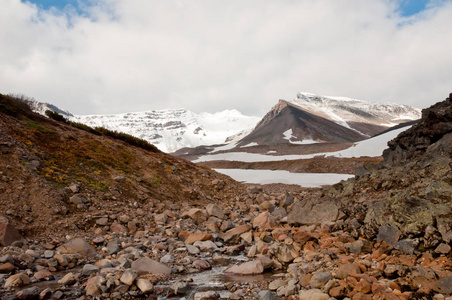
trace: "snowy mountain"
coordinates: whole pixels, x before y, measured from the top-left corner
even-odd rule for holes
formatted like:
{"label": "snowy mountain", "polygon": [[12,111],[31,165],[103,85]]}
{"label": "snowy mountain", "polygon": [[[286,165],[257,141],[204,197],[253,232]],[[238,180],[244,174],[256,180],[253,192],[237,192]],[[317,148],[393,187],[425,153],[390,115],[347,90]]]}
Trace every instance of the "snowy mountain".
{"label": "snowy mountain", "polygon": [[248,144],[259,145],[294,144],[307,144],[327,142],[355,142],[369,138],[399,124],[419,119],[421,115],[421,110],[404,105],[389,103],[374,103],[342,97],[334,97],[320,96],[308,93],[299,93],[295,99],[291,101],[280,100],[256,126],[252,132],[237,144],[241,147]]}
{"label": "snowy mountain", "polygon": [[93,127],[104,127],[113,130],[121,131],[146,140],[158,147],[161,150],[165,152],[173,152],[181,148],[188,147],[194,147],[202,145],[208,145],[219,144],[236,141],[250,132],[259,120],[259,117],[251,117],[242,115],[238,110],[226,110],[222,112],[214,113],[205,113],[197,114],[185,109],[178,109],[176,110],[157,110],[142,112],[120,114],[102,115],[77,115],[70,118],[73,121],[83,123]]}

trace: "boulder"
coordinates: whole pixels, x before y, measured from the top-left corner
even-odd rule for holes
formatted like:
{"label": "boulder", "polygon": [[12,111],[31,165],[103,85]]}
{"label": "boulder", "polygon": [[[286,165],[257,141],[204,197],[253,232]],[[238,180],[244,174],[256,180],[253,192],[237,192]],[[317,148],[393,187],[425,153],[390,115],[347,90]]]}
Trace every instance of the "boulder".
{"label": "boulder", "polygon": [[98,256],[98,254],[95,249],[82,238],[75,238],[68,242],[69,243],[64,244],[57,248],[57,251],[61,254],[79,254],[83,256],[92,257]]}
{"label": "boulder", "polygon": [[334,222],[337,220],[339,213],[339,208],[336,204],[334,200],[328,198],[324,198],[318,199],[313,198],[311,199],[304,199],[294,204],[292,209],[288,215],[288,223],[294,225],[326,224],[327,223]]}
{"label": "boulder", "polygon": [[204,210],[199,209],[197,208],[193,208],[188,211],[188,216],[196,222],[194,223],[200,224],[206,221],[208,218],[207,212]]}
{"label": "boulder", "polygon": [[153,291],[154,287],[152,283],[148,280],[143,278],[138,278],[136,282],[137,287],[145,294],[151,293]]}
{"label": "boulder", "polygon": [[322,292],[321,290],[317,289],[309,289],[311,290],[306,290],[300,291],[299,296],[299,300],[326,300],[330,299],[330,296],[329,295]]}
{"label": "boulder", "polygon": [[222,219],[224,218],[224,214],[221,208],[215,204],[208,204],[206,208],[207,213],[211,216],[218,217],[216,218]]}
{"label": "boulder", "polygon": [[0,246],[10,246],[13,242],[22,240],[23,238],[22,236],[17,229],[13,226],[8,218],[4,216],[0,216]]}
{"label": "boulder", "polygon": [[198,241],[204,241],[209,240],[213,241],[213,237],[211,234],[202,232],[200,233],[193,233],[189,235],[185,241],[186,244],[192,244]]}
{"label": "boulder", "polygon": [[140,272],[144,273],[157,274],[171,274],[172,272],[171,268],[170,268],[163,264],[151,259],[147,257],[142,257],[132,263],[131,269]]}
{"label": "boulder", "polygon": [[24,286],[30,284],[31,282],[30,278],[26,275],[21,273],[10,276],[6,280],[4,286],[6,288],[12,288]]}
{"label": "boulder", "polygon": [[238,242],[240,238],[240,235],[250,230],[251,228],[248,224],[245,224],[238,226],[227,231],[225,233],[222,238],[225,242],[232,242],[230,243]]}
{"label": "boulder", "polygon": [[227,268],[224,272],[239,275],[247,275],[262,274],[264,270],[264,266],[260,260],[256,260],[244,263]]}
{"label": "boulder", "polygon": [[269,228],[273,228],[276,226],[276,222],[275,219],[269,212],[265,211],[266,212],[263,212],[258,216],[254,219],[253,223],[253,227],[255,228],[259,228],[260,230],[264,230]]}
{"label": "boulder", "polygon": [[377,242],[382,242],[383,240],[387,244],[391,246],[395,245],[399,239],[401,234],[399,230],[399,229],[396,228],[392,226],[386,225],[384,225],[380,227],[377,237]]}

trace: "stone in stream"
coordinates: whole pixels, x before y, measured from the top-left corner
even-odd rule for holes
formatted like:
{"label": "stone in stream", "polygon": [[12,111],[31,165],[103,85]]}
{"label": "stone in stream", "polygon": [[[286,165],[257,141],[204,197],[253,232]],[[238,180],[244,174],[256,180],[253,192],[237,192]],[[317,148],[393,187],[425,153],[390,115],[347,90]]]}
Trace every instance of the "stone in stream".
{"label": "stone in stream", "polygon": [[275,300],[277,299],[275,295],[271,292],[267,290],[263,290],[265,291],[260,291],[259,294],[259,300]]}
{"label": "stone in stream", "polygon": [[131,268],[139,272],[154,274],[171,274],[172,272],[171,268],[170,268],[163,264],[151,259],[147,257],[143,257],[133,262]]}
{"label": "stone in stream", "polygon": [[0,216],[0,246],[10,246],[13,242],[22,240],[23,238],[22,236],[16,228],[11,224],[9,219],[8,218],[4,216]]}
{"label": "stone in stream", "polygon": [[235,274],[240,275],[249,275],[262,274],[264,271],[264,267],[261,261],[259,260],[255,260],[248,262],[244,263],[227,268],[224,272],[225,273]]}
{"label": "stone in stream", "polygon": [[22,290],[17,292],[15,296],[16,296],[17,299],[39,299],[40,291],[41,290],[37,287],[29,287],[31,288],[24,289]]}
{"label": "stone in stream", "polygon": [[179,281],[175,283],[170,287],[170,291],[175,295],[182,295],[186,294],[191,291],[191,288],[189,284],[190,283]]}
{"label": "stone in stream", "polygon": [[199,292],[194,295],[194,300],[213,300],[220,299],[220,294],[214,291],[209,291],[205,292]]}

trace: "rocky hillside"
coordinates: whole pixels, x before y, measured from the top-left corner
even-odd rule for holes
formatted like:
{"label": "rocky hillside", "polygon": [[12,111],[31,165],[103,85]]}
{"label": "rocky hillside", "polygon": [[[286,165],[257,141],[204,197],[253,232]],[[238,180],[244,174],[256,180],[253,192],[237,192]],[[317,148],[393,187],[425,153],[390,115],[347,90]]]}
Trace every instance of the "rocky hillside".
{"label": "rocky hillside", "polygon": [[145,215],[150,211],[164,211],[163,206],[183,208],[192,205],[202,205],[232,197],[243,189],[241,185],[209,169],[197,166],[187,161],[163,153],[152,147],[146,150],[96,132],[90,132],[90,128],[77,123],[68,124],[50,119],[34,113],[25,105],[8,96],[0,95],[0,210],[11,218],[25,236],[42,237],[50,234],[63,235],[89,229],[97,219],[106,214],[128,214],[135,217],[129,221],[143,227],[148,222],[139,215]]}

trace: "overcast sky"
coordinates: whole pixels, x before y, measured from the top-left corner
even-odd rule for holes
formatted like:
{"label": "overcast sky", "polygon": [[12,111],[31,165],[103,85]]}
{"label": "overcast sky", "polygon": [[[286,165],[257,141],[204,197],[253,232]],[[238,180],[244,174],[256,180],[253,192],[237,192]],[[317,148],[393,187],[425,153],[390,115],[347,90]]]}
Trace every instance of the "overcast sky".
{"label": "overcast sky", "polygon": [[444,99],[452,90],[452,1],[444,0],[277,0],[164,0],[36,1],[2,0],[0,15],[0,93],[21,93],[41,101],[51,103],[77,114],[117,113],[172,108],[184,108],[197,112],[214,112],[226,109],[237,109],[247,115],[263,116],[279,99],[292,100],[300,90],[323,95],[343,96],[376,102],[396,102],[423,108]]}

